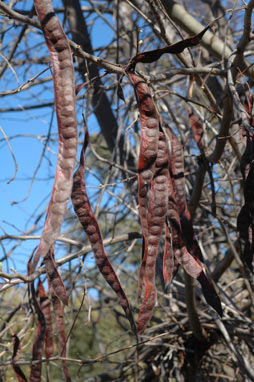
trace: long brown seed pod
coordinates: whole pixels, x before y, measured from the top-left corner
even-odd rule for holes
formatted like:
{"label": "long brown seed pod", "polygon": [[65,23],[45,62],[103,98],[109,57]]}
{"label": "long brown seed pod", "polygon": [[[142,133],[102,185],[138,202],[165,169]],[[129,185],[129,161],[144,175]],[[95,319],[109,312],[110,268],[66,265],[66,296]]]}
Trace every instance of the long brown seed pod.
{"label": "long brown seed pod", "polygon": [[140,138],[140,149],[138,167],[138,177],[139,187],[138,191],[139,213],[143,235],[143,255],[139,273],[138,300],[140,299],[142,288],[147,256],[148,238],[147,212],[148,196],[148,192],[155,173],[155,161],[157,157],[159,134],[159,116],[157,111],[148,85],[144,79],[138,74],[129,71],[127,74],[134,88],[136,97],[138,103],[140,114],[141,137]]}
{"label": "long brown seed pod", "polygon": [[85,131],[85,138],[83,147],[81,153],[79,166],[73,177],[73,188],[71,197],[75,212],[83,228],[87,235],[92,247],[94,254],[96,263],[102,275],[117,295],[120,303],[125,312],[126,316],[131,324],[132,329],[136,334],[136,329],[130,305],[126,295],[116,274],[105,252],[102,238],[98,223],[93,212],[88,198],[84,179],[85,169],[85,153],[88,143],[88,133],[86,128]]}
{"label": "long brown seed pod", "polygon": [[[58,125],[59,143],[58,154],[55,178],[47,215],[44,226],[39,246],[34,259],[33,269],[35,269],[40,257],[45,257],[55,242],[59,234],[71,193],[72,187],[72,176],[75,164],[77,145],[77,127],[76,116],[74,72],[71,50],[68,41],[61,25],[53,10],[52,5],[50,0],[34,0],[36,11],[41,24],[44,36],[50,55],[52,63],[56,109]],[[63,284],[56,292],[64,304],[68,304]]]}
{"label": "long brown seed pod", "polygon": [[142,332],[145,328],[152,315],[153,309],[155,305],[157,295],[155,281],[155,266],[160,242],[165,224],[168,204],[168,179],[169,175],[168,164],[168,153],[166,139],[164,134],[161,130],[159,133],[159,139],[157,157],[155,163],[155,174],[151,184],[151,187],[149,191],[149,204],[147,220],[148,225],[147,246],[147,254],[144,274],[145,290],[142,306],[141,306],[138,319],[138,331]]}

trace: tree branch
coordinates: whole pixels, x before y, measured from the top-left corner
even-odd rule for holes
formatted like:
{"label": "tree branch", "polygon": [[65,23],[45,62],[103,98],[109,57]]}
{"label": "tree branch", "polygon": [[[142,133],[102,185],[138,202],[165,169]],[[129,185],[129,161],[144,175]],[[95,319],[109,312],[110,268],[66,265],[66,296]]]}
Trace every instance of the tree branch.
{"label": "tree branch", "polygon": [[[200,23],[180,4],[172,0],[161,0],[162,5],[164,6],[165,10],[170,18],[178,25],[189,34],[194,35],[200,32],[204,27],[201,23]],[[232,53],[231,49],[222,41],[211,32],[209,30],[204,36],[201,41],[201,45],[205,47],[211,54],[220,59],[227,61]],[[246,75],[250,78],[254,78],[254,68],[252,67],[246,71]],[[248,64],[243,61],[241,65],[241,69],[247,68]],[[250,7],[251,0],[248,5],[249,10],[251,6]]]}

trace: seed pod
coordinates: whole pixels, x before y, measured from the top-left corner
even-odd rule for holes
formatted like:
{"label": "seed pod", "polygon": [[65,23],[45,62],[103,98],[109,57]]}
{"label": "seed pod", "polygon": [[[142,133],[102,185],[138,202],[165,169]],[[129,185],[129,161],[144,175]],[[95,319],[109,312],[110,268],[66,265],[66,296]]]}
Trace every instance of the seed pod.
{"label": "seed pod", "polygon": [[27,379],[19,365],[15,364],[16,361],[18,361],[19,355],[21,351],[21,346],[20,341],[17,335],[16,335],[12,332],[13,351],[12,360],[12,366],[18,381],[19,382],[27,382]]}
{"label": "seed pod", "polygon": [[72,203],[76,214],[83,228],[87,235],[92,247],[94,254],[96,263],[102,275],[117,295],[120,303],[125,312],[126,316],[128,319],[135,334],[136,333],[136,329],[130,305],[126,295],[114,270],[105,252],[102,238],[98,223],[94,215],[86,192],[86,188],[84,179],[85,167],[85,160],[84,156],[88,143],[88,133],[86,129],[84,144],[81,153],[79,166],[73,177]]}
{"label": "seed pod", "polygon": [[163,276],[165,284],[165,288],[167,289],[178,270],[179,265],[174,255],[172,239],[172,231],[166,223],[165,228],[165,245],[163,259]]}
{"label": "seed pod", "polygon": [[196,257],[201,261],[203,261],[203,257],[194,232],[192,222],[187,203],[186,196],[185,186],[184,165],[184,154],[182,145],[179,141],[176,136],[169,127],[167,130],[171,141],[171,151],[170,172],[172,180],[173,188],[175,196],[177,209],[180,217],[181,227],[183,234],[184,239],[188,250],[192,255],[192,256]]}
{"label": "seed pod", "polygon": [[[32,360],[35,361],[41,361],[42,357],[44,341],[45,339],[46,327],[45,318],[43,314],[37,301],[34,287],[34,283],[33,281],[31,285],[32,301],[33,305],[36,313],[38,321],[37,322],[37,328],[33,344],[32,355]],[[32,363],[30,374],[30,382],[40,382],[41,380],[42,362]]]}
{"label": "seed pod", "polygon": [[45,354],[47,358],[50,358],[53,354],[54,350],[53,339],[53,326],[51,312],[50,304],[50,300],[46,293],[42,283],[39,281],[38,289],[39,293],[40,301],[40,309],[44,316],[45,320],[46,329],[45,334]]}
{"label": "seed pod", "polygon": [[44,258],[43,263],[45,266],[49,281],[55,291],[55,292],[62,302],[66,305],[68,304],[68,299],[67,297],[65,288],[61,277],[57,269],[54,257],[54,247],[53,245],[47,254]]}
{"label": "seed pod", "polygon": [[[168,131],[171,141],[171,152],[170,171],[172,178],[172,185],[175,196],[175,203],[173,196],[170,202],[171,210],[175,208],[179,214],[179,218],[174,211],[173,229],[173,237],[178,249],[175,253],[175,257],[189,275],[195,278],[200,282],[204,296],[208,304],[212,306],[216,310],[218,314],[222,316],[222,309],[219,297],[217,294],[211,281],[207,279],[200,262],[204,260],[198,242],[194,233],[191,217],[188,209],[185,191],[184,162],[184,156],[182,146],[170,128]],[[193,260],[189,257],[191,256]]]}
{"label": "seed pod", "polygon": [[169,176],[168,163],[168,152],[165,134],[160,130],[159,137],[157,157],[155,163],[155,174],[151,184],[151,187],[149,191],[149,204],[147,220],[148,227],[147,244],[147,254],[145,268],[144,272],[145,290],[143,302],[139,313],[138,322],[138,331],[140,332],[144,330],[152,315],[153,309],[155,305],[157,295],[155,281],[155,266],[160,242],[165,224],[168,202],[168,180]]}
{"label": "seed pod", "polygon": [[206,26],[201,32],[196,35],[186,39],[184,39],[174,44],[167,46],[163,48],[153,50],[140,53],[132,58],[128,66],[128,70],[134,70],[137,63],[141,62],[144,63],[151,63],[158,60],[162,55],[166,53],[177,54],[181,53],[185,48],[195,46],[199,44],[203,36],[208,29],[209,29],[210,25]]}
{"label": "seed pod", "polygon": [[[51,297],[55,319],[57,333],[58,341],[58,348],[59,354],[62,358],[66,357],[66,341],[65,330],[64,315],[62,305],[53,288],[50,284],[50,282],[49,281],[49,285]],[[62,364],[63,372],[65,378],[65,382],[71,382],[71,379],[67,364],[65,360],[62,360]]]}
{"label": "seed pod", "polygon": [[[56,239],[59,234],[72,189],[72,176],[75,164],[78,138],[77,133],[76,110],[76,103],[73,62],[71,50],[66,36],[60,23],[53,10],[52,5],[50,0],[34,0],[36,11],[41,24],[44,36],[50,55],[52,64],[54,87],[59,139],[59,144],[56,173],[51,198],[39,246],[35,255],[33,266],[33,270],[35,269],[40,257],[46,257],[52,247],[55,243]],[[64,304],[67,304],[66,294],[62,282],[58,282],[58,287],[56,292]]]}
{"label": "seed pod", "polygon": [[133,72],[126,72],[134,88],[140,112],[140,125],[141,129],[140,144],[140,149],[138,167],[138,177],[139,187],[138,191],[139,213],[144,240],[143,243],[143,254],[139,274],[138,299],[139,301],[141,295],[147,256],[148,238],[147,212],[148,198],[148,192],[155,173],[155,161],[157,157],[159,134],[159,117],[148,85],[142,77]]}

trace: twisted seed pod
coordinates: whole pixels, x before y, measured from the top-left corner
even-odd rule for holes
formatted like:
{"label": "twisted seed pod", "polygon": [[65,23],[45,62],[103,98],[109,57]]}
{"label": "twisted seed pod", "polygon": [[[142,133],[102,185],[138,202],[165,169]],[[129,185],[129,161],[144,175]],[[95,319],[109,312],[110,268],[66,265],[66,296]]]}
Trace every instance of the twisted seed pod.
{"label": "twisted seed pod", "polygon": [[[188,251],[189,248],[195,252],[199,251],[201,253],[200,249],[194,235],[192,227],[191,221],[186,218],[190,216],[186,211],[187,205],[185,201],[178,190],[179,199],[177,204],[175,197],[173,184],[170,178],[169,181],[169,195],[168,218],[168,224],[170,221],[171,227],[172,243],[176,262],[182,265],[186,272],[191,276],[197,279],[200,283],[207,302],[222,316],[222,309],[220,300],[211,282],[206,278],[199,260],[191,255]],[[180,165],[180,160],[179,163],[174,156],[174,152],[172,155],[171,169],[171,173],[176,175],[173,180],[177,180],[182,179],[182,176],[177,176],[177,167],[180,171],[178,174],[183,173],[183,169]],[[178,209],[186,214],[184,217],[187,222],[187,226],[183,226],[186,231],[182,230],[183,224],[183,220],[180,220]],[[166,280],[171,279],[172,275],[172,261],[171,259],[169,274],[165,279]],[[181,191],[183,187],[182,181],[174,183],[177,192],[177,183]],[[185,239],[187,239],[188,249],[186,247],[183,238],[183,234]],[[189,228],[191,228],[191,233],[187,233]],[[179,166],[175,166],[176,161]],[[174,142],[171,146],[174,147]],[[166,273],[166,269],[164,273]]]}
{"label": "twisted seed pod", "polygon": [[[183,235],[179,213],[179,211],[184,213],[186,200],[184,191],[185,187],[182,181],[184,172],[183,173],[182,163],[176,155],[175,146],[178,150],[179,145],[177,140],[173,140],[173,135],[171,132],[171,144],[172,150],[170,160],[170,172],[173,178],[169,177],[168,182],[169,195],[168,202],[168,211],[167,215],[168,219],[167,222],[171,224],[172,236],[172,240],[175,257],[178,263],[181,264],[186,271],[189,275],[195,278],[201,273],[202,269],[201,265],[197,263],[193,257],[191,256],[186,247],[183,239]],[[176,190],[177,199],[176,200],[175,191]]]}
{"label": "twisted seed pod", "polygon": [[151,63],[159,59],[162,55],[166,53],[177,54],[181,53],[185,48],[194,46],[199,44],[203,36],[208,29],[209,29],[210,25],[206,26],[201,32],[196,35],[186,39],[184,39],[174,44],[167,46],[166,47],[153,50],[140,53],[132,58],[128,66],[129,71],[130,69],[134,70],[136,65],[138,62],[147,63]]}
{"label": "twisted seed pod", "polygon": [[85,166],[85,161],[84,157],[88,142],[88,133],[86,129],[84,144],[81,153],[79,166],[73,177],[73,188],[71,197],[75,212],[83,228],[87,235],[92,247],[94,254],[96,263],[102,275],[117,295],[120,303],[125,312],[126,316],[128,319],[135,334],[136,333],[136,329],[130,305],[126,295],[116,274],[105,252],[102,238],[98,224],[93,212],[86,192],[86,188],[84,180]]}
{"label": "twisted seed pod", "polygon": [[[66,339],[65,332],[64,315],[62,305],[53,288],[49,282],[49,285],[54,314],[58,338],[58,347],[59,355],[64,358],[66,357]],[[69,372],[66,361],[62,359],[62,363],[63,373],[65,378],[65,382],[71,382],[71,378]]]}
{"label": "twisted seed pod", "polygon": [[[184,268],[189,275],[196,278],[201,283],[202,290],[208,304],[212,306],[217,312],[218,314],[222,316],[222,309],[219,297],[216,292],[212,283],[205,275],[200,261],[203,261],[203,257],[198,242],[194,233],[191,217],[188,209],[185,191],[184,162],[184,155],[182,145],[177,139],[173,132],[169,130],[171,142],[171,152],[170,171],[172,178],[172,184],[175,197],[175,206],[174,204],[174,200],[171,201],[171,206],[176,209],[179,214],[179,218],[176,215],[173,229],[173,239],[176,243],[176,245],[179,249],[174,253],[178,261]],[[181,227],[181,234],[178,233]],[[179,225],[179,219],[180,217],[180,228]],[[180,258],[182,259],[183,263],[181,263]],[[193,272],[194,270],[194,274],[190,274]],[[190,259],[190,254],[192,255]]]}
{"label": "twisted seed pod", "polygon": [[[31,286],[32,300],[35,311],[37,315],[38,320],[37,324],[37,328],[33,344],[32,355],[32,360],[35,361],[39,361],[42,359],[43,347],[45,338],[46,328],[45,318],[43,314],[37,301],[34,287],[34,283],[32,282]],[[30,376],[30,382],[40,382],[41,380],[42,362],[37,362],[39,363],[33,363],[31,367]]]}
{"label": "twisted seed pod", "polygon": [[[198,277],[202,271],[202,266],[191,256],[186,247],[183,239],[181,227],[180,218],[174,204],[174,197],[169,197],[168,216],[168,222],[170,223],[172,235],[172,241],[173,245],[174,255],[177,261],[185,270],[188,274],[194,278]],[[174,190],[169,185],[169,191]]]}
{"label": "twisted seed pod", "polygon": [[155,161],[157,157],[159,134],[159,116],[152,98],[152,96],[148,85],[142,77],[133,72],[126,72],[134,88],[140,112],[140,124],[141,128],[139,160],[138,165],[138,177],[139,187],[138,191],[139,213],[143,235],[143,254],[139,272],[138,299],[139,300],[141,295],[147,256],[147,249],[148,245],[147,241],[148,233],[147,216],[148,194],[149,189],[155,173]]}
{"label": "twisted seed pod", "polygon": [[[76,113],[75,96],[74,73],[71,50],[67,39],[60,23],[53,10],[52,5],[50,0],[34,0],[36,11],[41,24],[44,36],[50,55],[52,63],[56,109],[58,125],[59,145],[56,172],[50,203],[39,246],[34,259],[33,266],[34,270],[40,257],[45,257],[55,242],[59,234],[72,188],[72,176],[75,164],[77,145],[77,130]],[[60,278],[58,287],[56,292],[64,304],[67,304],[67,299],[64,287]]]}
{"label": "twisted seed pod", "polygon": [[54,247],[53,245],[47,254],[44,258],[43,263],[45,266],[49,281],[55,291],[57,295],[66,306],[68,301],[68,300],[63,282],[59,273],[57,269],[54,257]]}
{"label": "twisted seed pod", "polygon": [[13,351],[12,358],[12,366],[18,381],[19,382],[27,382],[27,379],[19,365],[15,364],[16,361],[18,361],[19,355],[21,351],[21,346],[20,341],[17,335],[16,335],[12,332]]}
{"label": "twisted seed pod", "polygon": [[192,222],[187,203],[186,196],[185,187],[184,164],[184,154],[182,145],[179,141],[176,136],[170,128],[167,129],[171,143],[171,152],[170,171],[176,203],[176,206],[180,217],[181,227],[183,234],[184,239],[188,250],[192,255],[196,257],[201,261],[203,261],[203,257],[194,232]]}
{"label": "twisted seed pod", "polygon": [[53,338],[53,326],[51,312],[50,304],[50,300],[47,295],[44,288],[42,283],[39,281],[38,289],[40,300],[40,309],[43,315],[44,315],[46,328],[45,335],[45,354],[47,358],[49,358],[53,355],[54,351]]}

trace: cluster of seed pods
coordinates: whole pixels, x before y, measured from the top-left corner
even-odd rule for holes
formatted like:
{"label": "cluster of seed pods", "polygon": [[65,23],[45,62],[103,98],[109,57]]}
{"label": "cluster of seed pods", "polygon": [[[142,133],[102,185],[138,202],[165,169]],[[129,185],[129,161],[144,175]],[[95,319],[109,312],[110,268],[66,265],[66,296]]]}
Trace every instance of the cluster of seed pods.
{"label": "cluster of seed pods", "polygon": [[[149,87],[143,78],[131,69],[126,72],[134,88],[140,112],[141,137],[138,172],[139,188],[138,194],[140,219],[143,232],[143,256],[140,268],[138,296],[140,300],[143,283],[144,285],[144,295],[138,318],[138,331],[142,332],[151,318],[156,301],[155,266],[161,238],[165,235],[165,245],[163,263],[163,273],[165,284],[169,285],[180,264],[189,275],[199,280],[208,303],[221,315],[222,310],[219,298],[211,282],[206,278],[201,264],[202,256],[197,240],[194,233],[190,215],[187,205],[185,193],[184,164],[184,159],[182,146],[170,128],[162,127]],[[168,139],[170,143],[169,148]]]}
{"label": "cluster of seed pods", "polygon": [[[184,181],[179,174],[183,174],[183,154],[178,154],[179,148],[172,132],[168,129],[171,142],[172,152],[170,152],[167,143],[167,138],[160,124],[160,120],[148,86],[141,76],[135,74],[135,66],[138,62],[149,63],[155,61],[164,53],[180,53],[187,47],[197,45],[208,27],[195,36],[164,48],[142,53],[132,58],[126,68],[126,72],[134,87],[140,109],[141,129],[141,142],[138,169],[139,190],[138,194],[141,224],[144,237],[143,256],[139,274],[139,289],[138,294],[140,299],[143,283],[145,287],[144,296],[138,319],[138,331],[143,331],[151,317],[156,300],[155,264],[161,238],[165,232],[165,248],[163,264],[163,272],[166,284],[170,283],[180,263],[187,272],[209,288],[209,295],[215,296],[204,274],[200,262],[190,255],[189,251],[201,260],[200,251],[193,231],[184,194]],[[76,213],[90,241],[97,265],[102,275],[117,295],[120,303],[136,336],[136,327],[129,302],[117,276],[105,252],[99,227],[88,200],[84,181],[85,163],[84,157],[88,142],[88,133],[86,132],[78,169],[72,178],[76,159],[77,143],[76,101],[73,62],[70,47],[61,25],[53,10],[51,0],[34,0],[35,8],[42,27],[43,34],[51,57],[59,138],[59,146],[56,173],[47,215],[38,249],[28,262],[28,275],[33,272],[42,256],[48,277],[49,287],[59,341],[59,354],[64,357],[66,353],[66,343],[63,312],[61,302],[68,304],[65,288],[54,260],[54,248],[56,239],[59,234],[70,195]],[[50,301],[40,281],[38,287],[40,301],[38,303],[33,282],[31,285],[32,303],[38,319],[37,329],[33,345],[32,360],[41,361],[44,347],[46,358],[53,355],[53,330]],[[30,381],[37,382],[41,380],[41,362],[36,362],[31,366]],[[20,345],[18,338],[13,335],[14,345],[13,362],[17,360]],[[26,377],[18,366],[13,365],[18,381],[25,382]],[[65,382],[72,381],[65,361],[62,361]],[[186,244],[183,239],[183,228],[192,232]],[[212,301],[211,305],[220,313],[221,307]]]}
{"label": "cluster of seed pods", "polygon": [[[40,382],[42,375],[42,362],[37,362],[42,360],[43,352],[47,358],[53,357],[54,349],[53,339],[54,333],[53,322],[51,310],[51,304],[53,308],[56,329],[58,336],[59,352],[60,356],[65,357],[66,355],[66,346],[65,329],[62,305],[60,299],[58,298],[50,281],[50,277],[48,275],[48,282],[51,299],[50,299],[43,286],[43,285],[39,279],[38,288],[39,302],[38,302],[33,281],[30,286],[31,298],[31,305],[37,316],[37,326],[35,336],[33,343],[32,356],[32,361],[38,361],[32,364],[30,372],[30,382]],[[65,360],[63,360],[62,363],[65,382],[71,382],[70,375]],[[33,269],[33,257],[34,253],[33,252],[27,264],[28,274],[29,276]],[[52,258],[53,258],[53,251],[50,250]]]}
{"label": "cluster of seed pods", "polygon": [[[51,302],[52,300],[53,309],[55,320],[56,330],[58,335],[59,349],[59,354],[64,358],[66,355],[66,343],[64,321],[62,305],[59,299],[55,294],[53,289],[49,284],[49,288],[51,292],[51,301],[50,300],[42,284],[39,279],[38,287],[39,301],[38,303],[33,282],[31,285],[31,304],[37,316],[37,326],[32,349],[32,361],[37,361],[31,364],[29,382],[40,382],[42,377],[42,357],[44,352],[47,359],[48,358],[52,357],[54,352],[53,338],[54,334],[53,322],[51,310]],[[13,344],[13,354],[12,358],[14,371],[19,382],[27,382],[27,379],[20,366],[16,364],[21,350],[21,346],[19,338],[12,332]],[[62,360],[62,366],[65,382],[71,382],[71,378],[65,360]],[[31,265],[31,261],[28,262],[28,274],[30,274],[32,268]]]}
{"label": "cluster of seed pods", "polygon": [[[57,331],[59,353],[61,357],[66,357],[66,343],[64,319],[62,305],[59,299],[56,295],[53,288],[49,285],[51,296],[51,302],[41,282],[39,280],[38,289],[40,301],[38,303],[33,283],[31,286],[32,300],[33,306],[37,315],[37,328],[33,344],[32,356],[32,360],[37,362],[32,364],[30,374],[30,382],[37,382],[41,381],[42,367],[42,363],[37,361],[42,360],[43,351],[47,359],[53,356],[54,349],[53,340],[54,332],[52,315],[51,310],[51,306],[52,304],[55,319],[56,333]],[[70,375],[65,360],[62,360],[62,368],[65,382],[71,382]]]}
{"label": "cluster of seed pods", "polygon": [[54,13],[50,0],[33,0],[41,24],[45,40],[51,57],[52,65],[59,138],[59,147],[56,173],[49,207],[40,242],[33,261],[32,270],[34,270],[41,256],[47,272],[50,285],[56,295],[64,304],[68,303],[65,287],[55,265],[53,250],[56,238],[59,234],[71,192],[74,208],[88,236],[95,254],[96,263],[104,277],[116,293],[135,333],[136,329],[129,302],[113,269],[105,253],[99,227],[88,200],[83,179],[84,175],[84,154],[87,143],[87,139],[82,150],[80,166],[73,179],[72,175],[75,166],[77,143],[76,109],[75,105],[76,99],[72,56],[68,41],[58,19]]}

